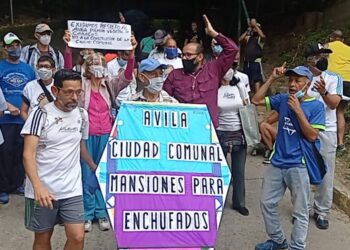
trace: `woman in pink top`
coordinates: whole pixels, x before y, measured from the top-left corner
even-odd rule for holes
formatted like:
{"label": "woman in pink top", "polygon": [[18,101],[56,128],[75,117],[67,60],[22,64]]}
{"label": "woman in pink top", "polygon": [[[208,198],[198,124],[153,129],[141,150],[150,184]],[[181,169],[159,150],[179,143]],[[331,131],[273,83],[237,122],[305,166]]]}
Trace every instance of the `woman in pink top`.
{"label": "woman in pink top", "polygon": [[[84,108],[88,111],[89,119],[89,138],[86,142],[86,146],[95,163],[98,164],[108,140],[115,116],[112,104],[118,94],[123,88],[127,87],[132,80],[132,74],[134,63],[134,50],[137,44],[135,40],[133,42],[133,51],[130,55],[127,66],[124,72],[117,77],[110,78],[107,74],[106,62],[104,56],[99,53],[94,53],[88,56],[85,61],[85,65],[82,84],[84,92],[79,101],[79,106]],[[100,230],[108,230],[110,226],[104,200],[100,188],[94,189],[89,188],[89,183],[93,177],[95,169],[91,169],[84,161],[82,163],[83,189],[85,220],[85,231],[89,233],[92,229],[92,219],[98,219]]]}

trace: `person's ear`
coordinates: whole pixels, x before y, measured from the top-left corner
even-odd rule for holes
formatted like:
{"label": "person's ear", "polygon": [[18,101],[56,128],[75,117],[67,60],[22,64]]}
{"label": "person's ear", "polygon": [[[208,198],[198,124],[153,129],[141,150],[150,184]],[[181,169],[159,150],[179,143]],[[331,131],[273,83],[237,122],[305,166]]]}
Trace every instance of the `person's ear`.
{"label": "person's ear", "polygon": [[145,85],[148,79],[147,78],[144,73],[139,73],[138,76],[139,79],[143,85]]}
{"label": "person's ear", "polygon": [[39,40],[40,39],[40,35],[38,33],[34,33],[34,37]]}
{"label": "person's ear", "polygon": [[198,61],[201,62],[204,60],[204,54],[202,53],[200,53],[197,58],[198,58]]}
{"label": "person's ear", "polygon": [[52,94],[57,98],[59,90],[56,86],[53,85],[51,88]]}

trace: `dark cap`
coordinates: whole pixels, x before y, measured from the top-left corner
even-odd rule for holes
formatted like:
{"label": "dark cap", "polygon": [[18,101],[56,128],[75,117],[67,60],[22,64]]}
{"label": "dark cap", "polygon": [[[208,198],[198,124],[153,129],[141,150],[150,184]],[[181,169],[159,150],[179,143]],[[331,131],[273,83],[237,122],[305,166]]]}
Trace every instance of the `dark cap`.
{"label": "dark cap", "polygon": [[155,43],[156,44],[163,44],[163,40],[166,35],[167,35],[165,31],[160,29],[158,30],[154,33]]}
{"label": "dark cap", "polygon": [[309,57],[310,56],[318,55],[323,53],[327,53],[328,54],[332,53],[332,50],[329,49],[324,47],[321,43],[311,43],[306,46],[305,53],[305,58]]}

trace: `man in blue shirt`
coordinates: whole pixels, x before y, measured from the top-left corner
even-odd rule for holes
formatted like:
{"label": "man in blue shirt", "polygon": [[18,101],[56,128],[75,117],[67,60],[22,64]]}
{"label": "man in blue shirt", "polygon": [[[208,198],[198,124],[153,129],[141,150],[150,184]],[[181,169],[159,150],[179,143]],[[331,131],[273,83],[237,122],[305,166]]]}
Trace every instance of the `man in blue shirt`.
{"label": "man in blue shirt", "polygon": [[[255,249],[259,250],[290,249],[294,250],[305,249],[305,245],[308,229],[309,213],[308,209],[310,182],[307,169],[305,166],[303,154],[300,144],[301,137],[310,142],[314,142],[318,140],[319,130],[325,130],[325,112],[323,104],[319,101],[307,95],[307,91],[311,83],[313,76],[310,70],[303,66],[299,66],[293,69],[285,70],[284,66],[274,69],[272,74],[266,82],[253,97],[252,102],[257,105],[266,105],[267,109],[275,109],[279,114],[279,118],[278,131],[274,151],[271,157],[271,164],[267,169],[265,173],[262,188],[262,195],[260,203],[267,233],[271,239],[265,242],[256,245]],[[289,245],[284,234],[281,223],[278,216],[278,202],[282,199],[287,186],[292,195],[293,211],[294,224]],[[265,97],[268,89],[273,81],[284,75],[289,76],[289,94],[281,94],[269,97]]]}
{"label": "man in blue shirt", "polygon": [[19,135],[24,122],[19,115],[22,102],[22,92],[25,85],[30,81],[35,80],[35,73],[29,65],[20,61],[21,50],[22,48],[20,39],[14,33],[7,33],[3,39],[3,46],[8,55],[7,59],[0,61],[0,87],[7,103],[7,111],[5,115],[0,118],[0,128],[3,134],[4,142],[0,147],[0,203],[8,203],[8,193],[15,191],[18,188],[22,186],[24,179],[24,171],[22,162],[23,146],[23,138]]}

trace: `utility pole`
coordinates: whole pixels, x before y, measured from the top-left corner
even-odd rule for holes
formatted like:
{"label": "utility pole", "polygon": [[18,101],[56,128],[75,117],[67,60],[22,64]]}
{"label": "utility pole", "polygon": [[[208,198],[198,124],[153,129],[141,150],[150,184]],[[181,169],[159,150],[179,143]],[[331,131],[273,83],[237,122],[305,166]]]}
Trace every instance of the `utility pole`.
{"label": "utility pole", "polygon": [[13,2],[14,1],[10,0],[10,11],[11,21],[11,25],[14,25],[13,8]]}

